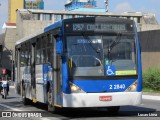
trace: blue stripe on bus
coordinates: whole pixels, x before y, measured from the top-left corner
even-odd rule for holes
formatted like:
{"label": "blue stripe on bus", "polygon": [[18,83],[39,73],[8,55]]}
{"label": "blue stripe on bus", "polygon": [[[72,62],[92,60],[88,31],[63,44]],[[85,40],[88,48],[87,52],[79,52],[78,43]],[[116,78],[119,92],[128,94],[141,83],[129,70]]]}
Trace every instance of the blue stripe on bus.
{"label": "blue stripe on bus", "polygon": [[44,27],[44,32],[47,32],[51,30],[55,30],[54,29],[62,26],[62,21],[63,20],[59,21],[45,28]]}
{"label": "blue stripe on bus", "polygon": [[[138,34],[136,24],[134,24],[134,27],[136,35],[136,45],[137,43],[136,47],[137,45],[138,60],[138,83],[139,83],[137,87],[137,91],[140,92],[142,91],[142,69],[141,56],[141,47],[140,49],[141,45],[140,47],[140,42],[138,38]],[[134,23],[135,23],[135,22],[134,21]]]}
{"label": "blue stripe on bus", "polygon": [[135,79],[128,79],[124,80],[73,80],[72,83],[73,83],[80,88],[85,92],[123,92],[132,84],[137,80]]}
{"label": "blue stripe on bus", "polygon": [[70,88],[68,80],[68,71],[67,73],[68,69],[67,71],[66,57],[64,55],[62,58],[62,89],[64,93],[69,94],[70,92]]}

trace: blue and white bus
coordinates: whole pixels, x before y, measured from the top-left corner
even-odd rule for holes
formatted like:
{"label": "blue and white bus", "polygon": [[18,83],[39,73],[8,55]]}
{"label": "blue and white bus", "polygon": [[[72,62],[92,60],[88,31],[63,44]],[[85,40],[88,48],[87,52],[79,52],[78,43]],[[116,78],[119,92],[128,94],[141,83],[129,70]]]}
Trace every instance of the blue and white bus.
{"label": "blue and white bus", "polygon": [[112,111],[118,111],[120,106],[129,105],[137,105],[141,103],[142,99],[142,76],[141,59],[140,46],[135,23],[131,20],[118,18],[102,17],[88,17],[84,18],[75,18],[62,20],[47,27],[43,31],[29,36],[17,41],[15,48],[16,49],[15,60],[15,76],[17,92],[22,95],[23,103],[27,104],[31,101],[35,103],[38,102],[44,103],[48,106],[48,110],[56,110],[57,107],[72,108],[95,107],[105,107]]}

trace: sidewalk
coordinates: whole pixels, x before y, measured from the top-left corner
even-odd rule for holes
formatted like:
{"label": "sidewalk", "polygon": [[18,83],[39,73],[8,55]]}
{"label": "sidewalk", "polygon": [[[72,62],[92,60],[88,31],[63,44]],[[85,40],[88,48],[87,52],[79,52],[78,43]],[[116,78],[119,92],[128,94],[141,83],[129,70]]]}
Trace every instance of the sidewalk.
{"label": "sidewalk", "polygon": [[142,94],[142,99],[153,100],[155,100],[160,101],[160,94],[158,93],[150,93],[146,92],[148,93],[145,92],[143,93]]}
{"label": "sidewalk", "polygon": [[147,95],[142,95],[142,99],[152,100],[156,100],[160,101],[160,96]]}

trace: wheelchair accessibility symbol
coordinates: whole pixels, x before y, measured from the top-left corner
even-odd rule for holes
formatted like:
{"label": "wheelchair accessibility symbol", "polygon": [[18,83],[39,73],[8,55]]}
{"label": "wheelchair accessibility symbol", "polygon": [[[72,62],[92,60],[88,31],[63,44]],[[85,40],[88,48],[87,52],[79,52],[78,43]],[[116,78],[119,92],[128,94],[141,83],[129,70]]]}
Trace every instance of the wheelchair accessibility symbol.
{"label": "wheelchair accessibility symbol", "polygon": [[116,70],[115,66],[106,66],[106,75],[109,76],[115,76],[115,72]]}

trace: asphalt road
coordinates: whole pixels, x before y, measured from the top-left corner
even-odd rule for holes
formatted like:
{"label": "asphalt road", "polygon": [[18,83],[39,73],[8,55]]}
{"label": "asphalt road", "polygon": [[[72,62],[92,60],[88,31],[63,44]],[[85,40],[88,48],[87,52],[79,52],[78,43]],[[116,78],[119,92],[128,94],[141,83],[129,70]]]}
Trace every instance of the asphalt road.
{"label": "asphalt road", "polygon": [[[19,96],[14,92],[14,88],[11,88],[10,91],[9,95],[7,99],[2,99],[0,95],[0,116],[2,116],[2,112],[9,111],[7,112],[11,112],[12,116],[14,116],[14,118],[6,117],[0,118],[0,120],[27,120],[25,119],[34,120],[104,120],[108,119],[115,120],[122,120],[120,119],[126,120],[130,119],[131,120],[140,120],[138,119],[144,120],[148,119],[149,120],[159,120],[160,118],[160,96],[156,96],[144,95],[143,98],[144,98],[142,104],[138,106],[122,106],[119,113],[114,115],[108,113],[106,108],[95,108],[75,109],[64,109],[59,112],[56,114],[50,113],[46,111],[46,106],[42,104],[35,104],[24,106],[22,103],[20,96]],[[29,114],[36,113],[36,115],[40,118],[31,117],[33,116]],[[23,118],[21,117],[16,117],[17,114],[20,113],[20,115],[24,114]],[[30,118],[24,118],[25,114],[30,115]],[[4,116],[7,113],[3,113]],[[157,117],[153,117],[157,115],[159,116]]]}

